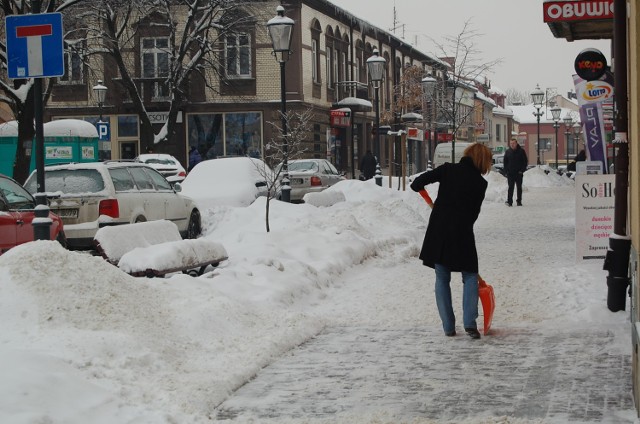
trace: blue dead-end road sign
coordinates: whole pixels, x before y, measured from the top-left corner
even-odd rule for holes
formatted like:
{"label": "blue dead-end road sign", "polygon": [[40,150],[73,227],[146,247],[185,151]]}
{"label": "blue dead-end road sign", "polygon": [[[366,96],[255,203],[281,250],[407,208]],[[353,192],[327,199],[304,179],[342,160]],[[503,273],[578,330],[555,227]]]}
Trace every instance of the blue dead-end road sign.
{"label": "blue dead-end road sign", "polygon": [[62,13],[46,13],[45,14],[13,15],[5,17],[8,75],[10,79],[56,77],[64,75],[64,55]]}

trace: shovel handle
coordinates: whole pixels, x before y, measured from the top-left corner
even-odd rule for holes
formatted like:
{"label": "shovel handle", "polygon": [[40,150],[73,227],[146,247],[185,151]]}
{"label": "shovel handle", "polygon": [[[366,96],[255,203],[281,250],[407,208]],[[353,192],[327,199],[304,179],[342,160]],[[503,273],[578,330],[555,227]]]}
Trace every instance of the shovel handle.
{"label": "shovel handle", "polygon": [[419,193],[430,207],[433,208],[433,201],[426,190],[424,189],[423,189],[419,191]]}
{"label": "shovel handle", "polygon": [[479,288],[487,287],[487,285],[484,279],[478,274],[478,282]]}

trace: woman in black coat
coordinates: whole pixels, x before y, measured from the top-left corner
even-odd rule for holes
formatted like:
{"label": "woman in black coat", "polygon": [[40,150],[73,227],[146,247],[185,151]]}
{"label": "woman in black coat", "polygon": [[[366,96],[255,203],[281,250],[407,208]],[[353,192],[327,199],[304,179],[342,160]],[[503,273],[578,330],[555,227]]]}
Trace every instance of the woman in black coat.
{"label": "woman in black coat", "polygon": [[488,173],[492,164],[492,154],[490,149],[483,145],[475,143],[466,148],[460,162],[456,164],[446,163],[431,171],[423,173],[412,182],[411,189],[417,192],[429,184],[439,182],[438,195],[434,204],[420,255],[424,265],[436,269],[436,300],[444,331],[447,336],[455,336],[455,317],[452,306],[450,284],[451,272],[461,272],[464,285],[463,294],[463,320],[465,331],[473,338],[480,338],[476,322],[478,315],[478,258],[473,227],[478,217],[488,184],[482,175]]}

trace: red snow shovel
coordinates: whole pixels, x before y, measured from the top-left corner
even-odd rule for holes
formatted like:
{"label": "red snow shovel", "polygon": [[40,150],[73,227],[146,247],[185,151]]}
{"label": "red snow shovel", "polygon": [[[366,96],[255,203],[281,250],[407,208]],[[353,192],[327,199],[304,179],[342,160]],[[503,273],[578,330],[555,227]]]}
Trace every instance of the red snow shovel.
{"label": "red snow shovel", "polygon": [[[487,335],[491,326],[495,305],[495,300],[493,287],[485,282],[485,280],[478,274],[479,296],[483,308],[484,320],[484,334]],[[419,193],[430,207],[433,208],[433,202],[426,190],[422,188]]]}

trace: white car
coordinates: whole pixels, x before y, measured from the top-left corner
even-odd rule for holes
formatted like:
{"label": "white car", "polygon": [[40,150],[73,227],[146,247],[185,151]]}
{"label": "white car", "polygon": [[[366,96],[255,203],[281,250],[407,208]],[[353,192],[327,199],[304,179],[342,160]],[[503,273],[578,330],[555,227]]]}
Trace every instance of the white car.
{"label": "white car", "polygon": [[[201,210],[217,206],[247,206],[254,202],[257,198],[268,194],[268,186],[274,182],[274,173],[266,163],[259,159],[248,157],[228,157],[206,160],[198,163],[189,173],[181,184],[183,193],[195,200]],[[277,190],[271,193],[272,198],[278,198],[280,194]]]}
{"label": "white car", "polygon": [[[183,238],[197,238],[202,229],[200,213],[192,199],[180,193],[180,184],[176,183],[175,188],[159,173],[154,169],[141,163],[109,161],[103,162],[62,164],[45,167],[45,192],[49,201],[50,210],[62,218],[69,248],[88,249],[94,246],[94,237],[99,227],[165,219],[175,222]],[[36,193],[37,187],[36,172],[32,172],[24,186],[30,193]]]}
{"label": "white car", "polygon": [[185,169],[176,158],[167,154],[146,153],[148,154],[142,154],[135,158],[135,161],[144,163],[155,169],[159,172],[171,183],[180,182],[184,180],[187,173]]}

